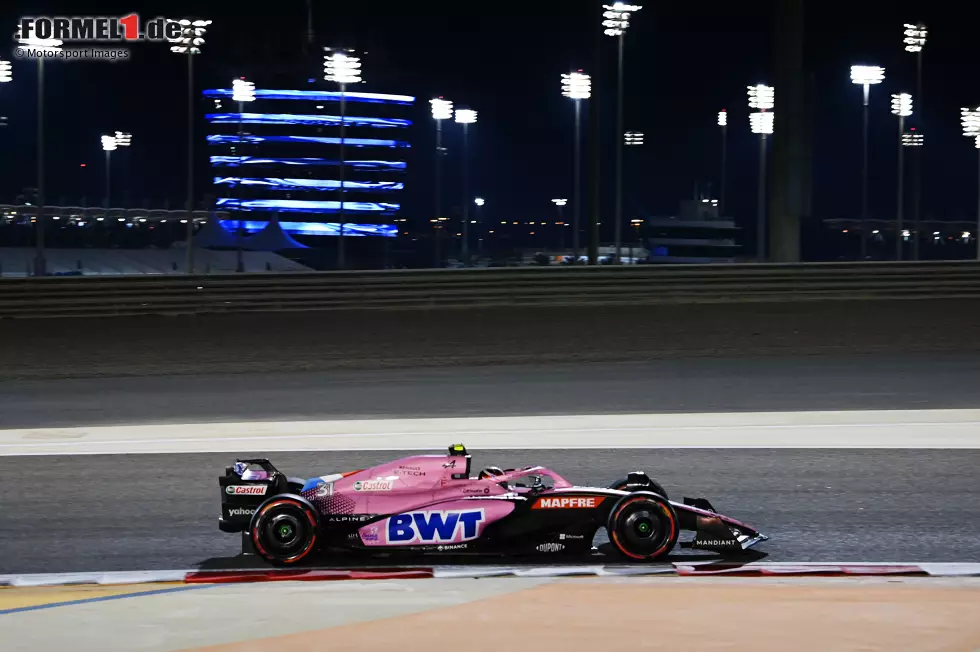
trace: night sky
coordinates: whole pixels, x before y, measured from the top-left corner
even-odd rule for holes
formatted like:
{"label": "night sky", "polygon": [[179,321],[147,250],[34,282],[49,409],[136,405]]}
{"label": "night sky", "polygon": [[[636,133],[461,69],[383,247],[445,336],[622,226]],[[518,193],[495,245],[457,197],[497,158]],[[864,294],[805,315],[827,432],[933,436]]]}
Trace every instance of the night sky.
{"label": "night sky", "polygon": [[[591,73],[597,1],[525,2],[315,2],[316,51],[303,60],[307,7],[302,0],[256,3],[204,1],[156,3],[134,2],[8,2],[0,15],[9,33],[20,15],[120,15],[134,11],[148,17],[195,15],[213,20],[202,56],[197,59],[198,88],[228,86],[232,77],[244,75],[262,87],[332,88],[324,82],[308,85],[308,77],[320,78],[319,47],[327,44],[364,50],[362,90],[416,95],[418,102],[405,210],[408,218],[427,219],[432,209],[433,122],[428,117],[428,100],[438,94],[479,112],[479,122],[471,128],[472,194],[484,196],[491,219],[554,218],[551,197],[571,196],[572,102],[560,96],[560,74],[580,67]],[[891,93],[914,90],[915,58],[902,47],[902,22],[924,22],[930,31],[925,53],[925,115],[908,120],[925,134],[924,218],[971,219],[976,207],[977,158],[971,142],[960,135],[959,107],[980,104],[980,81],[972,71],[980,50],[958,3],[895,2],[885,11],[879,2],[811,2],[808,9],[806,51],[815,91],[814,213],[821,217],[855,217],[859,210],[861,89],[849,82],[849,65],[862,62],[886,67],[886,83],[872,88],[871,217],[890,217],[894,209],[897,119],[888,112]],[[626,129],[646,132],[643,150],[627,150],[626,216],[671,214],[698,182],[717,182],[720,146],[716,112],[729,109],[729,205],[740,224],[753,221],[758,142],[749,130],[745,85],[770,81],[773,33],[770,2],[650,2],[634,17],[627,39]],[[100,203],[104,171],[99,134],[131,130],[134,143],[113,181],[124,185],[133,205],[183,206],[186,70],[183,59],[160,45],[138,44],[128,63],[56,62],[47,65],[48,204],[90,196],[89,204]],[[0,115],[8,116],[9,127],[0,131],[0,200],[11,202],[23,187],[34,184],[35,63],[15,62],[13,83],[0,86]],[[605,38],[603,86],[595,97],[605,124],[603,151],[603,206],[612,207],[612,154],[614,138],[615,38]],[[450,150],[447,202],[458,207],[462,195],[457,175],[461,137],[457,125],[447,123],[446,142]],[[198,188],[210,193],[203,120],[199,124]],[[0,56],[11,58],[7,44]]]}

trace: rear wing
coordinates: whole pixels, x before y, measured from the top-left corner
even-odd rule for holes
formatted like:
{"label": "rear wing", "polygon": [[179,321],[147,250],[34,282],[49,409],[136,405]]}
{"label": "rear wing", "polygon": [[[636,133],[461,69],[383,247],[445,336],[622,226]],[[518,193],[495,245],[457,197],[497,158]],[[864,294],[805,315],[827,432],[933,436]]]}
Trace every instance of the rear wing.
{"label": "rear wing", "polygon": [[226,532],[239,532],[247,530],[251,520],[258,506],[270,496],[288,491],[288,479],[267,458],[236,459],[234,464],[225,468],[225,474],[218,477],[221,500],[221,515],[219,519],[219,528]]}

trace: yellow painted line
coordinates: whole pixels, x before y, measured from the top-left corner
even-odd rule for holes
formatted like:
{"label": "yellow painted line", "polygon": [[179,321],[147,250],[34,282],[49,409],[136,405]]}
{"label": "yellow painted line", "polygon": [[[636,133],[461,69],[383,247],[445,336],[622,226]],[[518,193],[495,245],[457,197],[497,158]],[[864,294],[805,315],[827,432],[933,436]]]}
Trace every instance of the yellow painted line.
{"label": "yellow painted line", "polygon": [[37,587],[0,587],[0,614],[5,612],[27,610],[34,608],[116,598],[187,588],[183,583],[155,583],[107,586],[95,585],[84,585]]}

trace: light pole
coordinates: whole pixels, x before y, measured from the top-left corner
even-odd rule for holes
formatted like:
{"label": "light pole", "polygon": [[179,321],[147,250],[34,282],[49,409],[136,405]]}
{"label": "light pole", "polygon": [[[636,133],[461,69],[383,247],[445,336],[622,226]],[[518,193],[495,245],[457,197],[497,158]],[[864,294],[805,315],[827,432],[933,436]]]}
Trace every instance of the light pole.
{"label": "light pole", "polygon": [[904,152],[905,118],[912,115],[912,97],[908,93],[892,94],[891,110],[892,114],[898,116],[898,122],[899,126],[897,184],[896,227],[896,260],[902,260],[903,256],[904,204]]}
{"label": "light pole", "polygon": [[728,125],[727,114],[727,110],[723,109],[718,114],[717,124],[721,127],[721,155],[720,168],[719,191],[719,201],[718,205],[719,211],[719,216],[724,216],[726,187],[727,159],[727,131]]}
{"label": "light pole", "polygon": [[580,179],[581,175],[581,101],[591,97],[591,77],[580,70],[572,73],[562,74],[562,94],[566,97],[574,100],[575,112],[575,125],[573,155],[573,196],[572,200],[573,210],[573,249],[574,257],[573,264],[577,264],[580,252],[580,223],[581,201]]}
{"label": "light pole", "polygon": [[187,56],[187,119],[188,123],[187,136],[187,171],[187,232],[186,236],[187,258],[187,274],[194,274],[193,240],[194,232],[194,91],[193,63],[194,56],[199,54],[205,41],[204,36],[212,21],[206,20],[185,18],[177,21],[181,30],[181,35],[172,41],[171,52]]}
{"label": "light pole", "polygon": [[111,176],[111,153],[117,149],[117,142],[114,136],[106,135],[102,135],[101,140],[102,148],[105,153],[105,196],[104,200],[105,204],[105,213],[104,217],[108,218],[108,213],[110,206]]}
{"label": "light pole", "polygon": [[[904,24],[904,39],[905,51],[916,54],[917,81],[916,90],[916,95],[918,106],[918,123],[923,126],[923,52],[927,36],[927,30],[924,24]],[[921,216],[922,190],[921,191],[922,171],[924,159],[924,149],[920,149],[913,158],[913,170],[914,174],[913,191],[913,214],[915,236],[913,240],[913,259],[918,261],[919,253],[919,227]]]}
{"label": "light pole", "polygon": [[868,153],[869,131],[869,110],[870,86],[881,83],[884,79],[885,69],[877,66],[855,65],[851,67],[851,82],[863,86],[863,136],[861,208],[860,219],[861,224],[860,233],[860,256],[863,261],[866,257],[867,239],[865,233],[868,217]]}
{"label": "light pole", "polygon": [[[128,168],[129,160],[128,155],[124,155],[122,162],[124,171],[121,183],[124,188],[124,197],[122,202],[123,208],[129,204],[128,181]],[[118,148],[124,148],[128,149],[131,145],[132,141],[132,134],[127,132],[115,131],[114,136]]]}
{"label": "light pole", "polygon": [[37,58],[38,72],[37,99],[37,147],[36,195],[35,202],[37,206],[35,225],[35,236],[36,252],[34,266],[34,272],[36,276],[46,276],[46,263],[44,251],[45,243],[45,230],[44,137],[44,59],[47,53],[55,53],[61,49],[63,41],[55,39],[44,39],[32,37],[18,39],[19,45],[40,52]]}
{"label": "light pole", "polygon": [[[980,106],[974,109],[966,108],[961,108],[961,122],[964,136],[973,139],[978,152],[978,174],[980,174]],[[980,260],[980,178],[978,178],[978,206],[976,235],[977,249],[977,259]]]}
{"label": "light pole", "polygon": [[636,146],[640,146],[644,144],[644,135],[642,132],[632,131],[628,131],[624,133],[623,142],[625,146],[635,147]]}
{"label": "light pole", "polygon": [[[604,33],[609,36],[618,37],[617,113],[616,126],[617,137],[623,133],[624,57],[624,42],[626,30],[629,26],[629,20],[632,13],[641,10],[641,6],[617,2],[612,5],[603,5],[604,10],[603,19]],[[615,211],[614,215],[615,253],[615,264],[619,264],[621,254],[622,224],[622,191],[623,141],[617,138],[615,169]]]}
{"label": "light pole", "polygon": [[560,249],[564,250],[565,245],[564,234],[564,221],[563,212],[564,206],[566,206],[568,202],[568,198],[553,198],[551,201],[556,207],[558,213],[561,229]]}
{"label": "light pole", "polygon": [[362,82],[360,58],[349,54],[354,50],[334,50],[330,48],[325,48],[324,63],[324,77],[326,81],[338,83],[340,90],[340,157],[339,188],[340,196],[338,221],[339,225],[337,260],[338,268],[342,270],[345,266],[344,228],[345,224],[344,212],[345,206],[345,130],[346,107],[345,94],[347,85]]}
{"label": "light pole", "polygon": [[[480,197],[474,198],[474,203],[476,207],[476,220],[481,234],[484,228],[483,223],[482,208],[485,204],[485,200]],[[478,240],[478,252],[482,253],[483,237],[481,236]]]}
{"label": "light pole", "polygon": [[[12,67],[11,62],[0,59],[0,84],[12,82]],[[0,114],[0,127],[6,126],[6,117]]]}
{"label": "light pole", "polygon": [[453,103],[441,97],[430,100],[431,114],[436,123],[436,150],[435,173],[435,216],[434,220],[436,232],[435,239],[435,267],[441,267],[441,255],[442,207],[441,203],[442,194],[441,164],[444,153],[442,145],[442,122],[453,117]]}
{"label": "light pole", "polygon": [[[919,241],[918,243],[920,225],[918,219],[914,218],[915,219],[912,233],[908,230],[902,230],[899,236],[903,242],[905,238],[910,238],[912,242],[913,256],[913,260],[918,260],[919,254]],[[902,135],[901,143],[903,147],[922,147],[923,143],[923,134],[916,132],[914,127]]]}
{"label": "light pole", "polygon": [[749,107],[757,110],[750,114],[750,125],[752,133],[760,135],[759,174],[757,196],[757,262],[765,262],[766,222],[766,182],[767,168],[766,164],[767,150],[767,137],[773,133],[774,125],[774,88],[766,85],[748,86]]}
{"label": "light pole", "polygon": [[253,82],[247,81],[243,78],[233,79],[232,86],[232,100],[237,103],[239,119],[238,124],[238,142],[237,146],[239,162],[238,166],[239,174],[238,188],[239,202],[236,235],[237,246],[236,271],[241,274],[245,271],[243,242],[244,236],[243,217],[241,207],[244,193],[242,157],[243,137],[243,123],[244,103],[255,101],[255,86]]}
{"label": "light pole", "polygon": [[468,265],[469,259],[469,171],[468,146],[468,125],[477,122],[477,111],[470,109],[456,109],[455,114],[455,121],[463,126],[463,166],[462,170],[463,188],[462,245],[461,253],[464,265]]}

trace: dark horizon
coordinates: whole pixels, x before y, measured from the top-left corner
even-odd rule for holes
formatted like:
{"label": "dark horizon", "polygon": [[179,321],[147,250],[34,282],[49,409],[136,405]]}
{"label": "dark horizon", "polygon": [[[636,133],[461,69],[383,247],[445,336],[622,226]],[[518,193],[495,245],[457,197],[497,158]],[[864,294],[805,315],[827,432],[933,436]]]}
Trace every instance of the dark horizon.
{"label": "dark horizon", "polygon": [[[410,94],[417,98],[404,217],[421,222],[431,215],[434,126],[428,115],[428,99],[440,95],[479,112],[479,122],[470,129],[471,194],[485,197],[488,219],[555,219],[551,197],[571,197],[572,103],[560,94],[560,73],[580,68],[590,72],[598,3],[578,1],[505,9],[493,4],[475,9],[438,1],[423,8],[392,4],[314,8],[316,46],[304,61],[306,7],[304,2],[281,3],[276,12],[222,2],[15,3],[5,9],[2,23],[13,30],[20,15],[83,14],[199,15],[214,20],[196,67],[196,91],[229,85],[231,78],[244,75],[261,87],[326,88],[319,65],[321,46],[344,46],[362,51],[366,91]],[[897,119],[888,112],[891,93],[914,90],[915,59],[902,48],[902,23],[922,21],[930,30],[925,52],[925,119],[918,112],[906,123],[926,134],[923,218],[972,219],[976,209],[977,150],[960,134],[959,107],[980,103],[980,91],[954,81],[969,78],[970,51],[978,48],[966,23],[949,8],[901,2],[884,13],[838,2],[808,7],[806,54],[814,90],[814,216],[821,218],[855,218],[859,212],[861,92],[848,78],[850,64],[870,63],[886,67],[886,81],[871,91],[871,218],[889,218],[894,214]],[[757,140],[749,131],[745,86],[772,81],[773,33],[770,5],[721,6],[709,12],[690,4],[649,4],[636,14],[627,36],[625,129],[645,132],[645,147],[627,151],[624,217],[674,214],[679,200],[692,197],[696,183],[716,184],[721,143],[715,115],[723,108],[729,111],[728,205],[740,226],[751,226],[755,212]],[[90,204],[101,204],[104,170],[98,135],[119,129],[134,133],[125,171],[116,166],[113,179],[125,184],[134,205],[144,198],[179,209],[184,203],[186,72],[183,59],[154,44],[132,45],[133,60],[123,63],[56,63],[46,66],[47,204],[88,194]],[[24,187],[34,185],[35,65],[14,60],[14,82],[0,87],[0,115],[6,115],[0,200],[13,201]],[[614,128],[615,39],[608,38],[604,53],[603,87],[594,91],[604,126],[602,158],[602,213],[611,214]],[[461,202],[459,128],[447,123],[445,143],[449,149],[445,202],[451,209]],[[206,163],[205,122],[197,120],[197,198],[213,193]]]}

